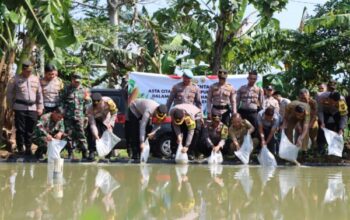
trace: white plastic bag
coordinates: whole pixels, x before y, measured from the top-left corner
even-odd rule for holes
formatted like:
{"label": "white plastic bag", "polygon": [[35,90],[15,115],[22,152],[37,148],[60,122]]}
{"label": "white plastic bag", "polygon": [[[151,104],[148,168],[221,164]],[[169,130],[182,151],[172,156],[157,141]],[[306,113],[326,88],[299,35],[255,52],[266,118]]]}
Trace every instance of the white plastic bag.
{"label": "white plastic bag", "polygon": [[328,177],[328,187],[326,191],[324,199],[324,203],[330,203],[336,201],[338,198],[340,201],[344,201],[346,197],[346,194],[345,185],[343,182],[342,173],[337,173],[333,175]]}
{"label": "white plastic bag", "polygon": [[273,166],[273,167],[277,166],[277,164],[276,160],[274,156],[265,145],[261,150],[259,156],[258,154],[258,159],[259,163],[263,166]]}
{"label": "white plastic bag", "polygon": [[250,175],[250,171],[248,166],[244,166],[238,171],[234,174],[234,179],[239,180],[242,186],[244,191],[246,194],[249,199],[252,190],[253,184],[254,183],[253,179]]}
{"label": "white plastic bag", "polygon": [[208,164],[221,164],[223,161],[223,157],[221,151],[216,152],[212,151],[211,154],[208,159]]}
{"label": "white plastic bag", "polygon": [[251,153],[253,149],[253,142],[250,134],[248,132],[248,134],[244,136],[244,139],[241,148],[237,151],[234,152],[237,157],[245,164],[248,164],[249,162],[249,158]]}
{"label": "white plastic bag", "polygon": [[223,170],[223,165],[219,164],[210,164],[209,167],[210,172],[211,176],[211,177],[215,177],[222,174]]}
{"label": "white plastic bag", "polygon": [[288,137],[285,134],[284,129],[282,132],[281,139],[279,147],[279,157],[292,162],[299,164],[296,159],[297,159],[298,154],[299,150],[299,147],[298,147],[289,141]]}
{"label": "white plastic bag", "polygon": [[95,186],[100,188],[103,193],[104,194],[106,195],[112,192],[120,187],[120,184],[111,176],[109,172],[101,168],[99,168],[98,172],[95,178]]}
{"label": "white plastic bag", "polygon": [[181,164],[187,164],[188,162],[188,157],[187,153],[182,153],[182,151],[181,151],[183,147],[182,144],[179,144],[177,150],[175,158],[175,162]]}
{"label": "white plastic bag", "polygon": [[335,132],[325,128],[322,128],[324,132],[326,140],[328,144],[328,155],[334,155],[340,157],[342,157],[343,147],[344,149],[344,143],[343,136],[338,134]]}
{"label": "white plastic bag", "polygon": [[103,134],[101,138],[98,140],[96,140],[96,148],[99,157],[103,157],[110,153],[110,152],[114,147],[120,140],[120,138],[116,136],[113,132],[106,130]]}
{"label": "white plastic bag", "polygon": [[52,141],[48,142],[47,155],[48,153],[48,161],[50,162],[55,160],[56,159],[60,159],[60,153],[67,143],[68,142],[64,140],[60,140],[54,139]]}
{"label": "white plastic bag", "polygon": [[144,143],[145,143],[144,149],[142,151],[140,158],[140,162],[143,163],[147,163],[150,151],[150,147],[149,142],[147,137]]}

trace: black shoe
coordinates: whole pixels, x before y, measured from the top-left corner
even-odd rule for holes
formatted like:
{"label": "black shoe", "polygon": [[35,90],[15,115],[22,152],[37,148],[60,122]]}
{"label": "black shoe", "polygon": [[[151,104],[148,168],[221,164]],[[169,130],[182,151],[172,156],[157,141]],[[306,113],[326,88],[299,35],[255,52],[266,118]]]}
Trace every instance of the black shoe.
{"label": "black shoe", "polygon": [[87,151],[86,150],[82,150],[82,159],[88,159]]}
{"label": "black shoe", "polygon": [[95,159],[95,153],[94,152],[90,152],[88,158],[86,158],[90,161],[94,161]]}
{"label": "black shoe", "polygon": [[29,149],[28,151],[26,148],[25,152],[25,156],[32,156],[32,151]]}
{"label": "black shoe", "polygon": [[36,159],[41,160],[39,159],[43,159],[43,153],[41,149],[39,147],[35,152],[34,154],[36,158]]}

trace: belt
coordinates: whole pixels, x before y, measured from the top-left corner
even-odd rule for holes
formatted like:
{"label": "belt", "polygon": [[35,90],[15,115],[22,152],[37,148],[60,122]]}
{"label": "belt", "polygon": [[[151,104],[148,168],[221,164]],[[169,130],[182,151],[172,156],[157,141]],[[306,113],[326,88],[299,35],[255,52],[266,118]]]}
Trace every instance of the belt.
{"label": "belt", "polygon": [[16,98],[15,103],[24,105],[31,106],[37,103],[33,101],[23,100],[17,99]]}
{"label": "belt", "polygon": [[239,112],[244,113],[256,113],[259,111],[256,109],[239,109]]}
{"label": "belt", "polygon": [[213,109],[214,108],[221,110],[228,109],[229,107],[229,105],[213,105]]}
{"label": "belt", "polygon": [[47,107],[52,108],[58,106],[58,104],[56,103],[50,102],[46,102],[45,104],[44,102],[44,107]]}

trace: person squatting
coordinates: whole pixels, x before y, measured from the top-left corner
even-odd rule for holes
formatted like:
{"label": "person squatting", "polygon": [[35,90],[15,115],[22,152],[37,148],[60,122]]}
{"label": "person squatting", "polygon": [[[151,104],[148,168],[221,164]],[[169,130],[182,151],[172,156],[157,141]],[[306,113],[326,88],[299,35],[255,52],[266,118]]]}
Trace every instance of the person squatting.
{"label": "person squatting", "polygon": [[[256,85],[258,74],[255,70],[248,73],[247,83],[239,88],[235,88],[227,82],[228,70],[221,69],[216,73],[218,81],[210,86],[207,95],[207,118],[205,119],[202,110],[201,92],[199,87],[192,82],[193,74],[190,70],[183,70],[182,80],[171,88],[169,97],[165,104],[160,104],[151,99],[137,98],[131,101],[128,107],[127,118],[125,124],[126,143],[130,159],[139,160],[147,138],[152,140],[166,118],[170,116],[172,129],[171,148],[173,159],[179,143],[183,146],[182,151],[187,153],[189,160],[202,159],[209,156],[212,151],[216,152],[221,151],[225,159],[233,158],[234,152],[240,150],[245,135],[250,134],[253,139],[254,147],[257,152],[264,147],[268,148],[273,155],[277,156],[280,134],[283,129],[290,141],[299,147],[303,153],[313,156],[325,155],[326,142],[322,128],[327,128],[343,136],[348,119],[348,107],[345,99],[336,89],[336,83],[331,81],[328,86],[319,86],[319,91],[313,99],[310,95],[309,90],[305,88],[300,90],[297,99],[292,101],[284,97],[270,85],[262,89]],[[44,160],[48,143],[54,139],[66,140],[67,158],[72,160],[74,147],[81,152],[82,159],[89,161],[94,161],[96,156],[96,142],[106,130],[113,131],[118,111],[118,107],[112,99],[97,93],[90,95],[90,91],[82,85],[82,75],[78,73],[72,73],[70,82],[66,86],[58,76],[56,67],[50,64],[45,65],[45,76],[41,79],[32,74],[33,65],[29,60],[22,63],[22,72],[11,79],[8,85],[7,96],[7,103],[10,110],[14,111],[14,124],[16,131],[16,149],[8,148],[12,155],[29,157],[34,155],[37,160]],[[31,152],[33,142],[37,147],[35,153]],[[110,159],[111,153],[105,157]]]}

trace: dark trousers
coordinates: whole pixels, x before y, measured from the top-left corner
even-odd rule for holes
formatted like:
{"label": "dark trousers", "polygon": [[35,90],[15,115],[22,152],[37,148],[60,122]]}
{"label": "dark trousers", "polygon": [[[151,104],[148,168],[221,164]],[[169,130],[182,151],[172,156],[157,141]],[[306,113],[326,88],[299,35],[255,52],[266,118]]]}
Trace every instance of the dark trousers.
{"label": "dark trousers", "polygon": [[[277,155],[278,153],[277,135],[276,133],[275,133],[272,137],[269,143],[267,143],[267,147],[272,154]],[[263,130],[265,138],[267,138],[269,135],[272,128],[273,127],[264,127]],[[259,140],[261,143],[261,138]]]}
{"label": "dark trousers", "polygon": [[[199,139],[201,135],[202,128],[202,124],[201,120],[196,120],[196,126],[192,140],[188,150],[188,154],[191,155],[198,155],[201,153],[203,153],[203,148],[202,150],[200,145],[199,147]],[[177,139],[173,126],[172,127],[172,138],[171,142],[172,154],[176,154],[177,147],[178,147],[177,143]],[[181,132],[183,135],[182,144],[185,145],[188,133],[188,129],[185,123],[184,123],[180,126]]]}
{"label": "dark trousers", "polygon": [[226,111],[226,112],[221,115],[221,119],[222,123],[226,124],[225,125],[229,127],[230,125],[230,117],[231,113],[230,115],[231,111],[229,110]]}
{"label": "dark trousers", "polygon": [[57,109],[57,107],[44,107],[44,114],[51,112],[53,112],[53,110]]}
{"label": "dark trousers", "polygon": [[237,111],[239,112],[242,118],[247,120],[252,124],[255,129],[254,133],[253,131],[252,137],[258,137],[258,131],[257,120],[258,110],[251,110],[240,109]]}
{"label": "dark trousers", "polygon": [[19,152],[23,151],[23,143],[25,146],[27,151],[29,152],[31,148],[32,143],[32,139],[34,132],[34,127],[36,126],[38,118],[38,115],[36,111],[27,111],[15,110],[15,117],[16,137],[17,149]]}
{"label": "dark trousers", "polygon": [[[96,140],[93,134],[92,133],[91,129],[90,124],[89,124],[86,131],[87,137],[88,148],[90,153],[92,152],[96,152]],[[107,128],[103,123],[102,121],[96,120],[96,125],[98,132],[100,138],[101,138],[103,133],[107,130]]]}
{"label": "dark trousers", "polygon": [[[334,122],[332,123],[327,123],[327,122],[332,115],[325,113],[324,112],[324,116],[325,128],[326,128],[333,131],[338,133],[340,126],[339,128],[340,122],[341,117],[339,113],[339,111],[337,114],[333,115]],[[317,140],[318,150],[321,154],[322,153],[324,152],[324,148],[327,143],[324,133],[323,129],[319,128],[321,129],[318,129]]]}
{"label": "dark trousers", "polygon": [[[207,127],[203,127],[201,132],[202,134],[199,141],[199,146],[201,147],[200,149],[203,154],[207,157],[210,156],[210,155],[212,151],[212,146],[208,143],[207,139],[210,138],[208,129]],[[211,138],[211,142],[216,146],[221,140],[221,138],[214,138],[216,139]],[[225,149],[225,146],[224,147]]]}
{"label": "dark trousers", "polygon": [[[125,123],[125,134],[127,144],[127,148],[131,149],[132,157],[137,159],[140,155],[140,122],[141,118],[137,118],[129,109],[128,114],[128,119]],[[145,137],[146,138],[148,133],[149,134],[152,130],[152,126],[151,126],[148,121],[146,128]]]}

